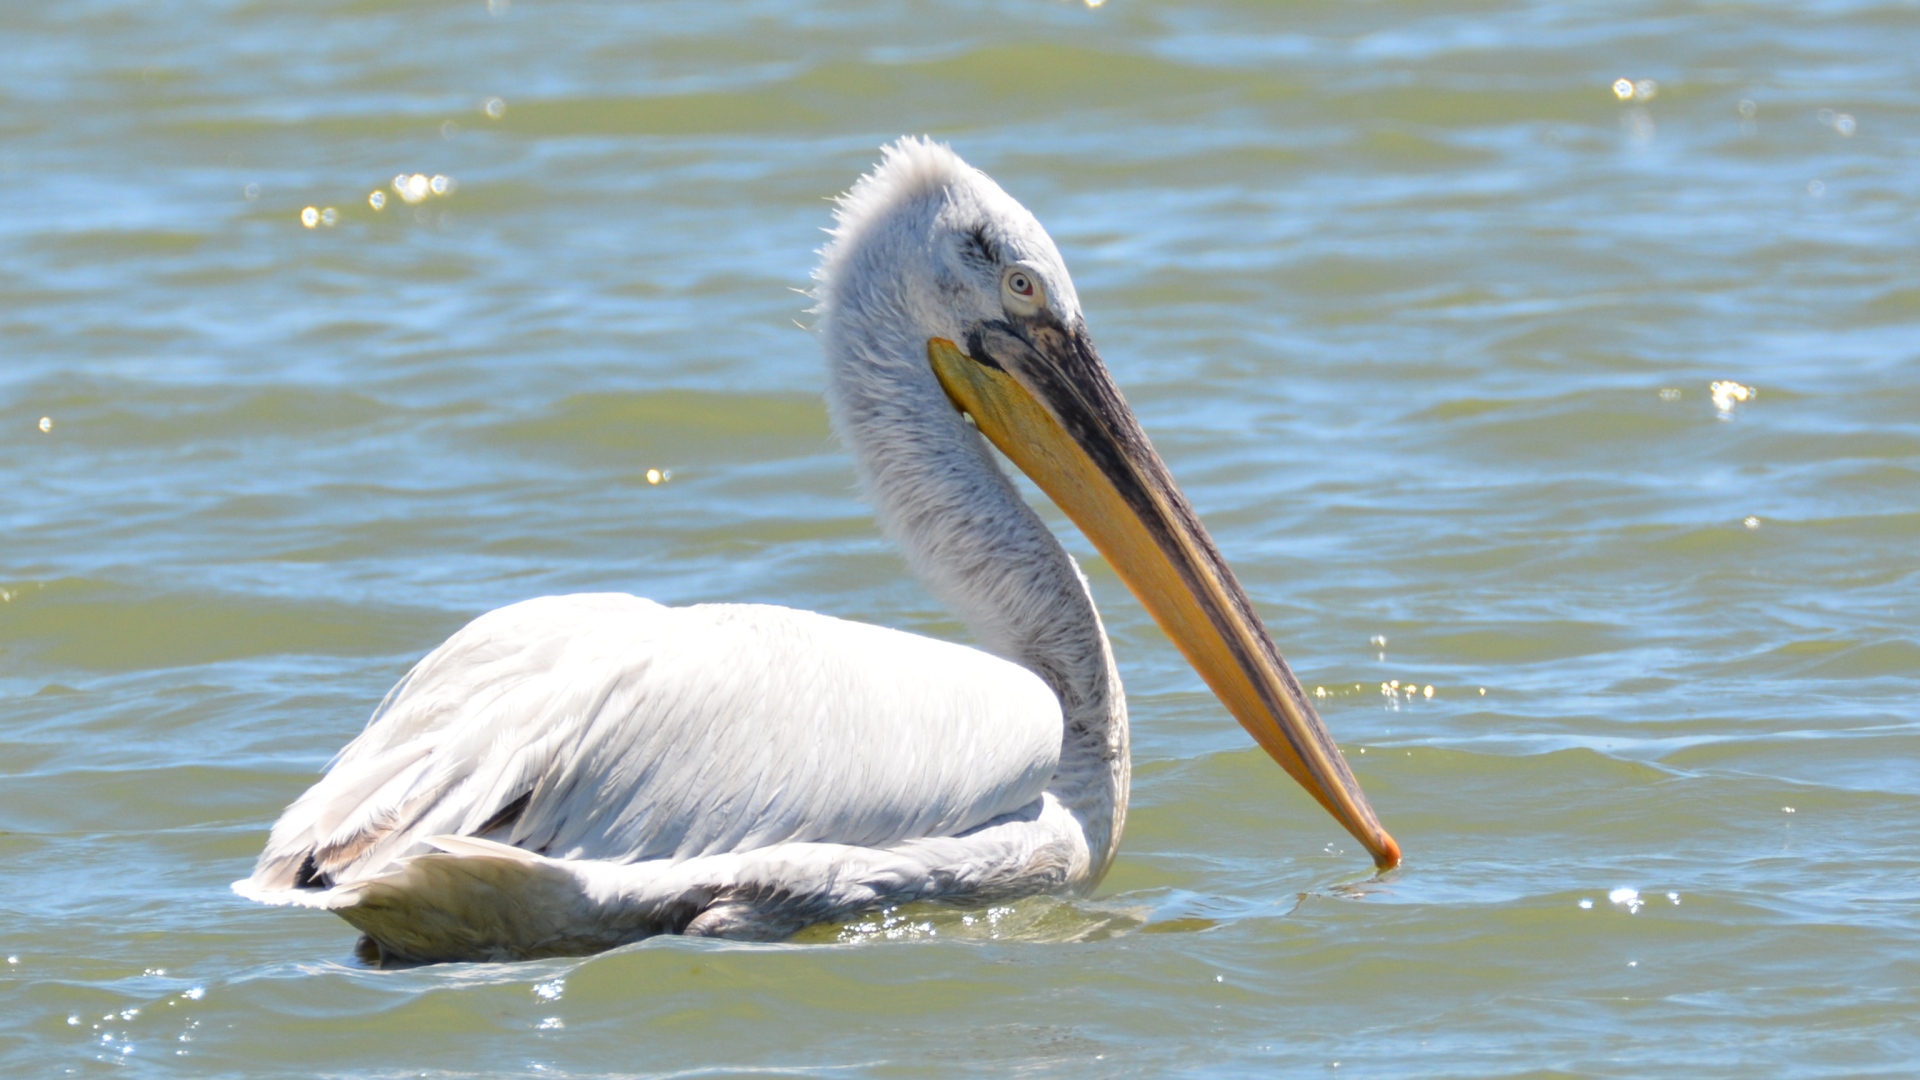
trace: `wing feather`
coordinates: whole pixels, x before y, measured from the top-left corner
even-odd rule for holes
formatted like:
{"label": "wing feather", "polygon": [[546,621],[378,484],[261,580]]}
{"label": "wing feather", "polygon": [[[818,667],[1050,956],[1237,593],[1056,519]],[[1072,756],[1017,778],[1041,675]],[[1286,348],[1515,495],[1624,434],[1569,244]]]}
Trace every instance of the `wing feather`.
{"label": "wing feather", "polygon": [[619,593],[535,599],[482,615],[425,658],[390,693],[365,730],[278,822],[251,882],[256,889],[289,888],[308,859],[327,882],[349,883],[427,849],[427,837],[480,835],[553,857],[628,862],[725,854],[796,841],[874,846],[962,832],[1038,799],[1058,764],[1062,726],[1059,702],[1038,677],[1017,665],[950,643],[785,608],[741,604],[670,608]]}

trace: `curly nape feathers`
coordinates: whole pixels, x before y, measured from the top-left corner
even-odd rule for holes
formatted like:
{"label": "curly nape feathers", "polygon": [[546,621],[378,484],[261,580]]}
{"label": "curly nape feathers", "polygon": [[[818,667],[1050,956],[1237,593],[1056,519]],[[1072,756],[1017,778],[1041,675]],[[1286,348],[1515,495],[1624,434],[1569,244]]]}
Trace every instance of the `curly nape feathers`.
{"label": "curly nape feathers", "polygon": [[840,257],[876,222],[901,203],[940,192],[964,181],[992,180],[966,163],[948,146],[925,137],[904,136],[882,148],[882,160],[835,199],[834,226],[828,230],[831,239],[819,252],[822,260],[813,273],[814,280],[824,283],[830,280]]}

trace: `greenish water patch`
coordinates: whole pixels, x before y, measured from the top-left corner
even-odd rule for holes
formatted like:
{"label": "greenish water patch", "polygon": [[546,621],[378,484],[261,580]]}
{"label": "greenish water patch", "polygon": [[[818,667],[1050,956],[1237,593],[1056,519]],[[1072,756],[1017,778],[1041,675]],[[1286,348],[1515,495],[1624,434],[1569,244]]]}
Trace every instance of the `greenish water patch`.
{"label": "greenish water patch", "polygon": [[286,655],[377,656],[408,648],[451,626],[445,615],[397,608],[367,609],[315,599],[285,600],[192,592],[153,593],[95,580],[63,579],[9,588],[14,598],[0,608],[0,640],[17,661],[32,661],[43,667],[109,671],[186,667],[254,657]]}
{"label": "greenish water patch", "polygon": [[487,441],[496,447],[584,462],[673,462],[760,460],[775,456],[818,453],[828,445],[829,435],[824,408],[816,397],[762,397],[682,391],[569,396],[539,418],[502,425],[487,433]]}

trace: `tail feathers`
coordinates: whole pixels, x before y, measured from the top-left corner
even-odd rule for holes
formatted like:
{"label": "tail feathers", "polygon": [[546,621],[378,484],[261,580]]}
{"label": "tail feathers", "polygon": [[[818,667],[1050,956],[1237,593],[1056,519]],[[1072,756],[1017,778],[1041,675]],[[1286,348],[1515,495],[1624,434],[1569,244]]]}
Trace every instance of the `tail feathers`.
{"label": "tail feathers", "polygon": [[399,860],[377,875],[319,891],[262,886],[257,878],[233,883],[235,893],[262,903],[330,910],[368,936],[381,962],[499,961],[591,953],[656,934],[680,932],[700,909],[697,897],[665,905],[635,905],[606,884],[613,878],[631,878],[637,867],[583,860],[553,860],[525,850],[474,837],[443,835],[424,840],[435,851]]}

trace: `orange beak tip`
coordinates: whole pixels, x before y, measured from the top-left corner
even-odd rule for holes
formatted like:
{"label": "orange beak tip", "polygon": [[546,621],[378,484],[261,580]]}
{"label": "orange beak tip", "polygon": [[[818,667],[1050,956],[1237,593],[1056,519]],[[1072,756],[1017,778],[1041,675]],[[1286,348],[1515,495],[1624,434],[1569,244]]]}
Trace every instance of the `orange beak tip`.
{"label": "orange beak tip", "polygon": [[1382,832],[1381,836],[1382,844],[1380,851],[1375,856],[1376,867],[1383,871],[1392,869],[1400,865],[1402,856],[1400,847],[1392,837]]}

